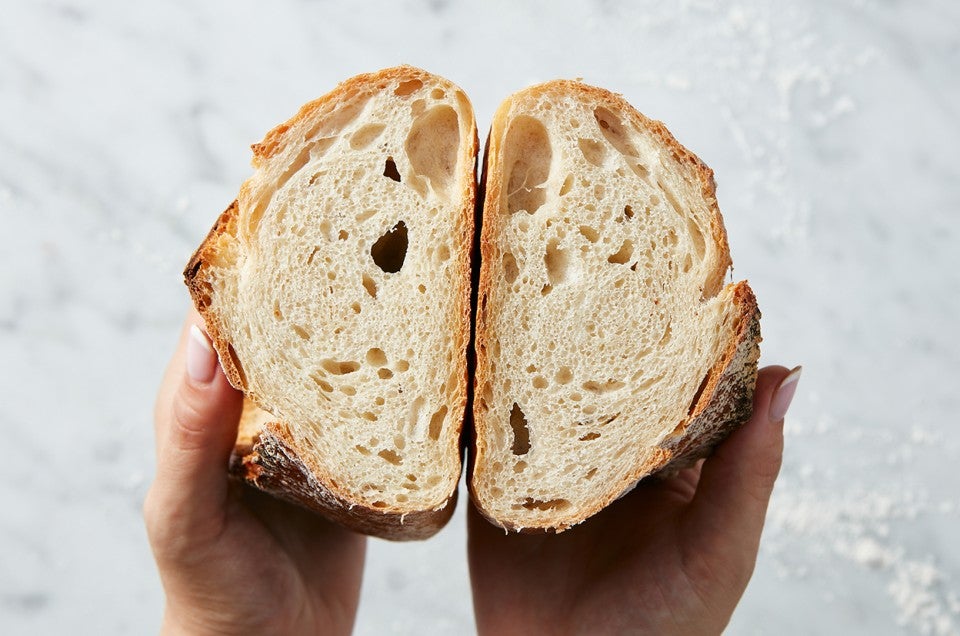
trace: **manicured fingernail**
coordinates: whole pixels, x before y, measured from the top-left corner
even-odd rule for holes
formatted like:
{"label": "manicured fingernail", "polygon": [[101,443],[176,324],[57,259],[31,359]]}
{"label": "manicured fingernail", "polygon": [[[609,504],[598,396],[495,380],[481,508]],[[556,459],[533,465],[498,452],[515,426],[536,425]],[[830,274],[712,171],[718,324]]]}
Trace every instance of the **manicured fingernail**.
{"label": "manicured fingernail", "polygon": [[187,373],[191,380],[198,383],[207,383],[213,379],[217,362],[215,353],[206,335],[195,325],[191,324],[186,353],[186,363]]}
{"label": "manicured fingernail", "polygon": [[795,394],[798,382],[800,378],[802,370],[802,366],[797,366],[783,379],[776,389],[771,399],[769,410],[769,417],[772,422],[778,422],[784,419]]}

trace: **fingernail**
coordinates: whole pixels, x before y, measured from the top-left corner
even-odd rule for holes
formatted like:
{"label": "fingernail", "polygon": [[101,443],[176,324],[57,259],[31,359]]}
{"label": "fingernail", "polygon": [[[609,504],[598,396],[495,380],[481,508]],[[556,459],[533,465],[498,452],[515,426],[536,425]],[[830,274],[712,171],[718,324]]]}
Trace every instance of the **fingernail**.
{"label": "fingernail", "polygon": [[776,389],[771,399],[768,413],[771,421],[776,422],[783,420],[793,399],[802,370],[802,366],[798,366],[791,370],[788,374],[781,382]]}
{"label": "fingernail", "polygon": [[199,383],[207,383],[213,379],[217,362],[215,353],[206,335],[195,325],[191,324],[186,353],[186,362],[187,374],[192,381]]}

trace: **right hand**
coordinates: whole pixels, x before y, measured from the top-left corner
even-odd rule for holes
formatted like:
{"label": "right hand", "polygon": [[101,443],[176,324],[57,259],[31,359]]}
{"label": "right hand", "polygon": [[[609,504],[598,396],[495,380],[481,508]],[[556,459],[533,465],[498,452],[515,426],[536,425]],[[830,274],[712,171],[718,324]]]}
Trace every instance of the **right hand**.
{"label": "right hand", "polygon": [[768,367],[759,373],[752,419],[723,442],[706,461],[666,479],[642,481],[635,490],[581,525],[558,535],[511,535],[485,521],[473,507],[468,517],[468,550],[477,626],[479,634],[717,634],[726,626],[752,574],[769,498],[780,467],[783,444],[783,418],[800,375],[781,367]]}
{"label": "right hand", "polygon": [[243,395],[231,387],[221,371],[198,314],[191,312],[182,332],[179,345],[162,383],[155,408],[157,472],[144,504],[146,527],[167,598],[162,633],[179,634],[349,634],[354,622],[364,562],[365,539],[319,517],[228,479],[227,464],[235,441]]}

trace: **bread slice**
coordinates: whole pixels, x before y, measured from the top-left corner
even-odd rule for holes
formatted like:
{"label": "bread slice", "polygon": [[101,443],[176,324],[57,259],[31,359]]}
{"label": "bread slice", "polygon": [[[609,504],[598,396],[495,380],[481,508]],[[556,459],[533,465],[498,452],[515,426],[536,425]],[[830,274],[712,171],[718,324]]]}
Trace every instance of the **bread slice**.
{"label": "bread slice", "polygon": [[759,311],[748,283],[722,284],[731,264],[711,170],[673,138],[661,123],[647,119],[616,94],[573,81],[554,81],[517,92],[500,106],[493,121],[485,158],[480,275],[476,328],[475,435],[469,484],[475,504],[491,521],[507,529],[564,530],[598,512],[651,473],[694,461],[750,416],[759,352]]}
{"label": "bread slice", "polygon": [[477,138],[474,114],[466,95],[450,81],[408,66],[353,77],[301,110],[252,147],[254,172],[190,261],[184,276],[231,383],[247,395],[232,471],[255,486],[318,511],[358,531],[390,539],[425,539],[444,525],[452,513],[461,466],[460,438],[467,393],[466,349],[469,343],[470,263],[475,198]]}

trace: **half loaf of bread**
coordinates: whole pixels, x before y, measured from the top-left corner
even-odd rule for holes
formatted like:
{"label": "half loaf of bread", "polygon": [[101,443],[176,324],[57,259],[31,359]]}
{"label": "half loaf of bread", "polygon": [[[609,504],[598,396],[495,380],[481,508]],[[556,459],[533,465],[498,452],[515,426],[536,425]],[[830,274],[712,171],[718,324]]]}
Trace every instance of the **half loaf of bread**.
{"label": "half loaf of bread", "polygon": [[231,383],[247,395],[232,471],[256,487],[317,511],[358,531],[390,539],[422,539],[441,529],[452,513],[461,467],[460,438],[467,392],[466,349],[469,343],[470,261],[475,200],[477,137],[473,110],[465,94],[449,81],[409,66],[353,77],[302,109],[253,147],[254,175],[242,185],[237,200],[225,211],[187,266],[184,277]]}
{"label": "half loaf of bread", "polygon": [[750,416],[759,352],[759,310],[747,282],[723,286],[731,263],[711,170],[675,140],[661,123],[647,119],[616,94],[576,82],[554,81],[521,91],[508,98],[495,113],[487,149],[476,332],[475,439],[470,478],[471,494],[481,513],[506,529],[563,530],[590,517],[653,472],[695,461]]}

